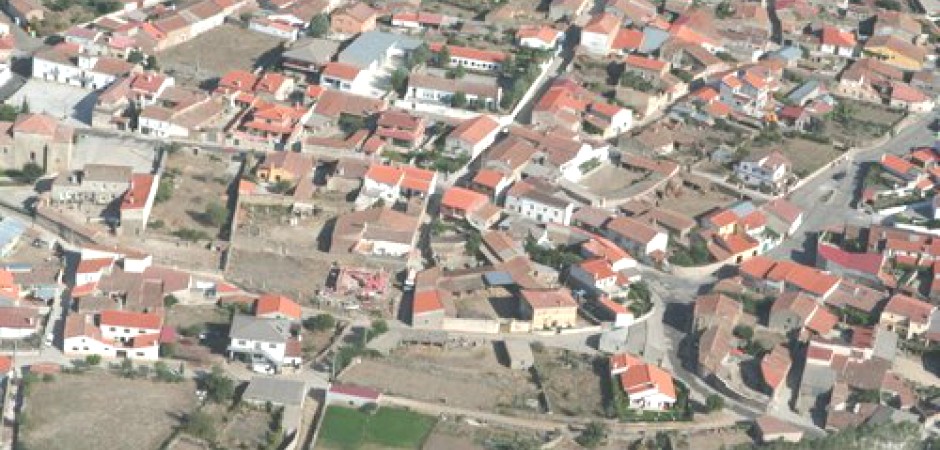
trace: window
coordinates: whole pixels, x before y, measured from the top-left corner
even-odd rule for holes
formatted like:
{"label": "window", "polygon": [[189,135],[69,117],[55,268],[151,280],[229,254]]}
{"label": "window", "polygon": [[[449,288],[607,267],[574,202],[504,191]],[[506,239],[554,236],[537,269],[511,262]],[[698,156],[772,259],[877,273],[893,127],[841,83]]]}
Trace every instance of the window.
{"label": "window", "polygon": [[77,347],[73,346],[72,349],[72,351],[77,351],[80,349]]}
{"label": "window", "polygon": [[238,340],[238,345],[244,346],[248,344],[247,343],[245,340]]}
{"label": "window", "polygon": [[144,356],[144,352],[136,352],[136,355],[139,356],[143,357]]}
{"label": "window", "polygon": [[277,345],[272,343],[273,344],[269,344],[269,348],[273,349],[277,347]]}
{"label": "window", "polygon": [[110,327],[110,331],[115,332],[116,332],[116,327]]}

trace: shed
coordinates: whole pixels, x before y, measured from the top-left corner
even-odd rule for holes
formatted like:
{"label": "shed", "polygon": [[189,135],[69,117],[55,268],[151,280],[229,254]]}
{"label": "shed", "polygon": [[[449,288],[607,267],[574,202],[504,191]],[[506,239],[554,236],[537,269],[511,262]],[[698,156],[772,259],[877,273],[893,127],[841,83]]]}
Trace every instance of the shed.
{"label": "shed", "polygon": [[269,402],[275,405],[282,406],[302,406],[307,395],[307,384],[303,381],[282,379],[271,377],[264,377],[258,376],[251,379],[242,397],[245,402],[256,404],[265,404]]}
{"label": "shed", "polygon": [[346,384],[340,384],[334,383],[329,388],[327,392],[326,399],[327,404],[332,404],[336,403],[354,407],[359,407],[369,404],[378,404],[381,398],[381,392],[370,388]]}
{"label": "shed", "polygon": [[509,360],[509,367],[515,369],[528,370],[534,363],[534,356],[529,342],[518,340],[504,340],[503,343],[505,349]]}

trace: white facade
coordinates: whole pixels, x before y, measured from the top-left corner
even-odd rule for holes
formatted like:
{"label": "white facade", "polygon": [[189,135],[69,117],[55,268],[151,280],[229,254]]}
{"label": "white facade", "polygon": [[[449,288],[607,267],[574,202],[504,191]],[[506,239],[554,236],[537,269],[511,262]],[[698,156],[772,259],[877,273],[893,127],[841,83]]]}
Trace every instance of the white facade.
{"label": "white facade", "polygon": [[582,31],[580,44],[589,52],[595,55],[606,55],[610,52],[612,43],[610,34],[599,33],[586,31]]}
{"label": "white facade", "polygon": [[248,25],[251,30],[279,38],[291,41],[297,40],[298,34],[298,30],[284,22],[279,23],[286,26],[281,26],[276,22],[265,22],[253,21]]}
{"label": "white facade", "polygon": [[560,39],[563,33],[559,31],[551,42],[547,42],[542,40],[537,37],[526,37],[519,39],[519,45],[524,47],[542,50],[552,50],[557,46]]}
{"label": "white facade", "polygon": [[[437,103],[450,106],[455,93],[448,90],[440,90],[428,87],[418,86],[409,86],[405,100],[416,100]],[[487,97],[483,98],[473,93],[464,93],[468,103],[474,103],[482,107],[493,108],[499,104],[501,97],[502,90],[498,87],[496,98]]]}
{"label": "white facade", "polygon": [[470,156],[471,160],[476,159],[482,152],[493,144],[500,130],[499,127],[497,127],[481,139],[475,142],[455,137],[448,136],[445,141],[446,147],[449,152],[453,154],[464,154]]}
{"label": "white facade", "polygon": [[374,78],[368,70],[360,70],[352,80],[321,74],[321,79],[320,84],[325,87],[345,92],[350,92],[359,95],[369,95],[372,91],[372,83]]}
{"label": "white facade", "polygon": [[228,348],[230,352],[249,353],[262,353],[273,362],[279,365],[285,364],[286,346],[286,341],[278,342],[269,342],[245,339],[239,339],[231,338]]}
{"label": "white facade", "polygon": [[782,183],[787,174],[786,166],[780,165],[774,168],[766,167],[762,163],[763,159],[758,161],[742,161],[738,163],[735,169],[735,173],[738,178],[746,184],[750,186],[758,186],[762,185],[775,186]]}
{"label": "white facade", "polygon": [[116,347],[110,343],[100,341],[92,337],[86,336],[74,336],[72,337],[65,337],[63,345],[63,353],[68,356],[80,356],[97,355],[103,358],[109,358],[113,359],[122,356],[132,360],[155,361],[159,359],[159,346],[155,341],[153,345],[137,348]]}
{"label": "white facade", "polygon": [[364,239],[361,241],[370,243],[372,247],[372,254],[378,256],[404,257],[409,255],[413,248],[411,243],[404,243],[391,241],[377,240],[368,240]]}
{"label": "white facade", "polygon": [[0,339],[22,339],[34,334],[37,332],[37,328],[35,325],[31,327],[0,327]]}
{"label": "white facade", "polygon": [[850,58],[854,56],[854,47],[846,47],[838,46],[831,44],[821,44],[819,49],[821,53],[829,54],[847,58]]}
{"label": "white facade", "polygon": [[563,177],[569,181],[573,182],[577,182],[582,178],[584,174],[581,169],[581,165],[593,159],[596,159],[603,162],[609,160],[609,144],[603,144],[596,147],[584,142],[576,155],[570,160],[559,167]]}
{"label": "white facade", "polygon": [[360,196],[366,196],[372,200],[371,205],[376,199],[381,199],[387,204],[394,203],[400,196],[401,191],[399,184],[393,185],[386,184],[367,177],[363,179],[363,186],[361,190]]}
{"label": "white facade", "polygon": [[610,118],[610,125],[604,137],[607,138],[611,138],[624,133],[632,129],[633,123],[633,114],[632,110],[625,108],[621,108],[614,116]]}
{"label": "white facade", "polygon": [[654,410],[665,410],[670,408],[675,404],[676,399],[662,393],[654,386],[648,389],[629,394],[630,407],[635,409]]}
{"label": "white facade", "polygon": [[115,323],[106,324],[102,322],[100,327],[102,336],[105,339],[129,343],[136,337],[143,335],[154,334],[159,334],[160,330],[159,329],[130,327],[126,325]]}
{"label": "white facade", "polygon": [[511,193],[507,196],[505,205],[506,209],[524,216],[539,223],[555,223],[565,225],[569,225],[574,211],[574,204],[566,201],[564,206],[549,204],[527,196],[517,197]]}
{"label": "white facade", "polygon": [[139,130],[142,134],[150,136],[165,138],[174,137],[180,137],[184,138],[189,136],[189,130],[182,126],[169,121],[141,115],[138,122]]}

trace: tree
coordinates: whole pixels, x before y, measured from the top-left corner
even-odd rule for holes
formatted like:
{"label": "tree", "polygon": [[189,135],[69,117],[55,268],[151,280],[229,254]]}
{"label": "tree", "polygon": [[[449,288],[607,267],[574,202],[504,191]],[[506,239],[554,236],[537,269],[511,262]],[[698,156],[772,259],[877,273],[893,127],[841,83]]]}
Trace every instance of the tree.
{"label": "tree", "polygon": [[737,336],[741,338],[749,341],[753,338],[754,334],[754,330],[750,326],[741,324],[734,327],[733,333]]}
{"label": "tree", "polygon": [[147,56],[146,61],[144,67],[147,70],[155,71],[159,69],[159,68],[156,57],[152,55],[148,55],[150,56]]}
{"label": "tree", "polygon": [[15,120],[19,113],[19,112],[14,106],[4,104],[0,106],[0,120],[4,121],[11,122]]}
{"label": "tree", "polygon": [[279,180],[270,187],[270,191],[274,193],[281,194],[285,193],[290,190],[291,187],[293,187],[293,183],[284,179]]}
{"label": "tree", "polygon": [[175,187],[174,183],[172,179],[168,177],[164,177],[160,181],[157,192],[154,199],[155,203],[162,203],[168,201],[172,197]]}
{"label": "tree", "polygon": [[38,164],[32,162],[24,164],[22,171],[22,177],[26,182],[32,183],[43,176],[45,172]]}
{"label": "tree", "polygon": [[437,60],[439,67],[449,67],[451,59],[451,55],[448,46],[444,44],[441,48],[437,56]]}
{"label": "tree", "polygon": [[453,79],[463,79],[466,75],[466,70],[463,66],[459,65],[447,71],[447,77]]}
{"label": "tree", "polygon": [[378,336],[388,332],[389,328],[387,322],[382,319],[377,319],[372,321],[371,325],[370,334],[370,339]]}
{"label": "tree", "polygon": [[307,34],[312,37],[319,38],[325,36],[329,32],[330,26],[329,17],[325,14],[318,14],[312,18],[307,31]]}
{"label": "tree", "polygon": [[214,419],[208,414],[202,411],[195,411],[187,416],[183,427],[183,431],[190,435],[210,442],[214,442],[216,437],[216,425]]}
{"label": "tree", "polygon": [[718,4],[715,10],[715,16],[720,19],[726,19],[730,17],[734,14],[734,7],[727,1],[723,1]]}
{"label": "tree", "polygon": [[456,108],[464,108],[467,104],[467,98],[465,93],[461,92],[456,92],[452,98],[452,106]]}
{"label": "tree", "polygon": [[159,345],[159,356],[163,358],[171,358],[175,356],[176,348],[176,344],[171,342],[166,342],[168,343],[163,343]]}
{"label": "tree", "polygon": [[209,399],[217,403],[229,401],[234,397],[235,388],[234,381],[225,375],[223,370],[218,366],[213,366],[212,370],[205,378],[204,383],[206,392]]}
{"label": "tree", "polygon": [[137,50],[133,50],[128,54],[127,61],[133,64],[139,64],[144,62],[145,56],[141,51]]}
{"label": "tree", "polygon": [[96,366],[100,364],[101,360],[101,356],[100,355],[92,354],[94,355],[90,355],[86,356],[85,361],[88,365],[92,366]]}
{"label": "tree", "polygon": [[24,97],[21,104],[20,109],[20,113],[23,114],[29,114],[30,112],[30,107],[28,101],[26,97]]}
{"label": "tree", "polygon": [[169,294],[165,296],[163,300],[164,306],[168,309],[175,305],[179,303],[179,302],[178,298],[171,294]]}
{"label": "tree", "polygon": [[469,234],[466,239],[465,244],[465,252],[470,255],[475,256],[479,253],[480,246],[482,242],[482,238],[479,234],[474,232]]}
{"label": "tree", "polygon": [[415,48],[408,56],[406,62],[409,68],[425,64],[429,60],[431,56],[431,52],[426,43],[422,43],[422,44]]}
{"label": "tree", "polygon": [[399,67],[391,75],[391,84],[394,90],[398,92],[403,92],[406,87],[407,80],[408,76],[408,72],[404,69]]}
{"label": "tree", "polygon": [[602,444],[606,439],[608,432],[608,428],[604,423],[593,421],[590,422],[576,439],[576,442],[584,447],[590,448],[594,448]]}
{"label": "tree", "polygon": [[207,223],[214,227],[218,227],[224,224],[228,217],[228,210],[218,202],[212,202],[207,205],[204,213],[204,217]]}
{"label": "tree", "polygon": [[335,328],[336,322],[334,317],[327,313],[323,313],[303,320],[303,326],[310,331],[326,331]]}
{"label": "tree", "polygon": [[724,398],[716,394],[712,394],[707,397],[706,402],[706,407],[709,412],[713,412],[722,410],[724,406]]}

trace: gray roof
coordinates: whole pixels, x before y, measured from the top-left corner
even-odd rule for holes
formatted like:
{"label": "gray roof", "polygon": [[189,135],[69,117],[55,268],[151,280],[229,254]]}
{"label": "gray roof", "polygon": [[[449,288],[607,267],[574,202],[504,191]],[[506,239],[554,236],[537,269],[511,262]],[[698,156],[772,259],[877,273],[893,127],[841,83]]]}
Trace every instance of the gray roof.
{"label": "gray roof", "polygon": [[668,32],[651,26],[648,26],[643,29],[643,39],[639,51],[642,53],[650,53],[660,48],[670,36]]}
{"label": "gray roof", "polygon": [[819,82],[815,79],[811,79],[793,90],[791,93],[787,95],[787,99],[796,103],[800,103],[810,95],[820,88]]}
{"label": "gray roof", "polygon": [[521,340],[504,340],[503,343],[511,361],[533,361],[534,357],[529,342]]}
{"label": "gray roof", "polygon": [[290,49],[284,52],[282,56],[286,58],[316,64],[323,64],[330,61],[339,48],[340,44],[335,41],[319,38],[311,38],[307,39],[302,39],[293,44]]}
{"label": "gray roof", "polygon": [[229,335],[233,339],[240,339],[267,342],[286,342],[290,334],[290,323],[288,320],[265,318],[243,315],[237,315],[233,317]]}
{"label": "gray roof", "polygon": [[4,248],[19,239],[26,229],[26,225],[18,220],[11,217],[7,217],[0,220],[0,249]]}
{"label": "gray roof", "polygon": [[270,402],[276,405],[302,405],[307,394],[307,386],[304,381],[279,379],[278,378],[257,376],[251,379],[242,397],[244,400],[252,402]]}
{"label": "gray roof", "polygon": [[366,67],[377,61],[384,60],[387,52],[394,47],[402,51],[410,51],[420,46],[422,41],[403,35],[378,31],[369,31],[363,33],[338,55],[338,61],[360,67]]}

